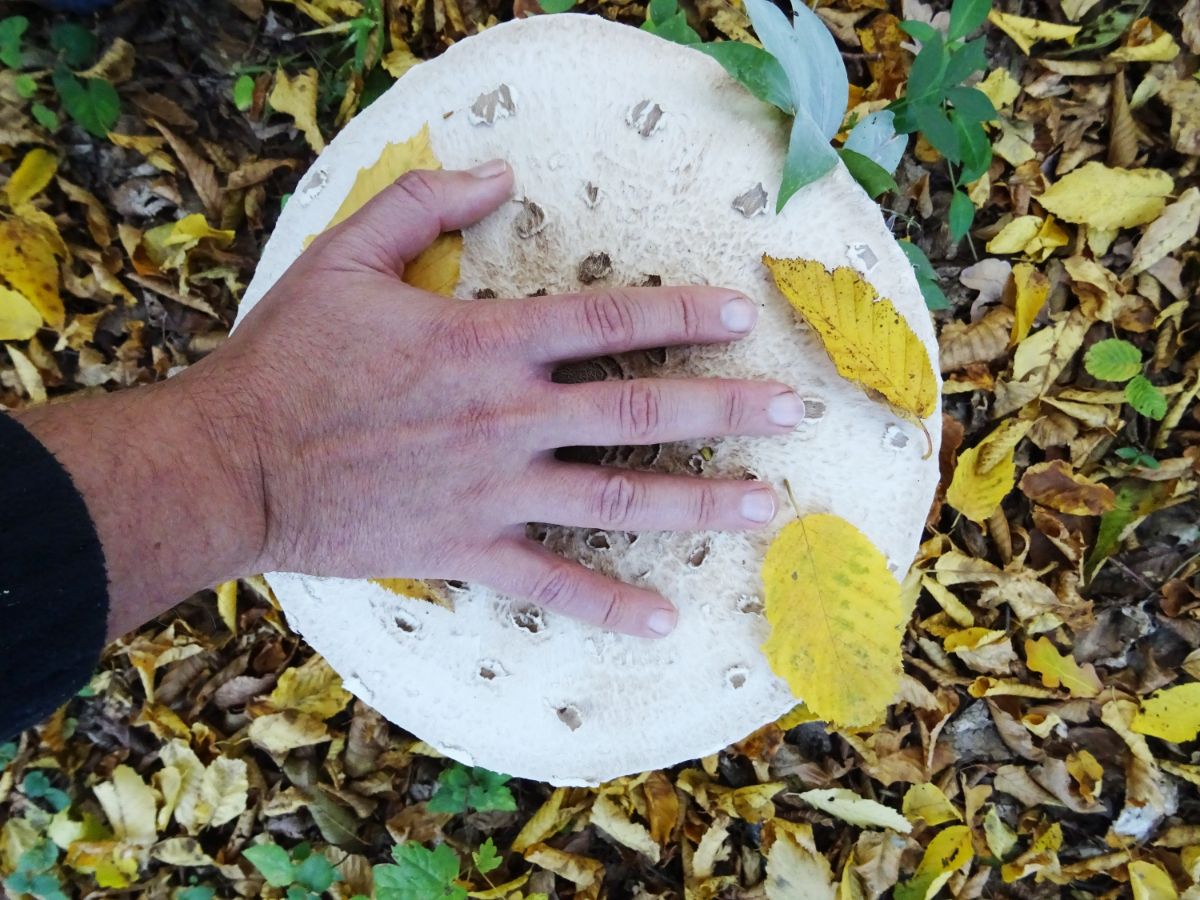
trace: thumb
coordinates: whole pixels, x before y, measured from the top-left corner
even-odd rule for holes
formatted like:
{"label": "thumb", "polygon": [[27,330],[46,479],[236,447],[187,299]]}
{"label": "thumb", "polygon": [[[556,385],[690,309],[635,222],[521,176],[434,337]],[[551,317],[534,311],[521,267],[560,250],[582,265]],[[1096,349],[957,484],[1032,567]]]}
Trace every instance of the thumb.
{"label": "thumb", "polygon": [[346,236],[352,237],[351,246],[360,249],[366,263],[401,274],[406,263],[414,259],[443,232],[456,230],[475,223],[496,209],[512,195],[513,172],[506,162],[496,159],[464,171],[432,170],[413,170],[403,175],[373,198],[343,224]]}

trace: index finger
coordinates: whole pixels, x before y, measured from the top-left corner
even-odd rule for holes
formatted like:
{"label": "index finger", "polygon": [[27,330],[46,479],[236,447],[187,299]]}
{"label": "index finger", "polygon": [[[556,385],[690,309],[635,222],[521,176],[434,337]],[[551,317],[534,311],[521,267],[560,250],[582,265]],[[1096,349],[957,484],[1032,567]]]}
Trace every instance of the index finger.
{"label": "index finger", "polygon": [[602,291],[504,301],[505,315],[513,315],[521,327],[513,331],[527,336],[529,356],[535,361],[549,363],[680,344],[729,342],[745,336],[754,326],[758,311],[756,305],[742,294],[728,289],[698,286],[690,287],[621,288]]}

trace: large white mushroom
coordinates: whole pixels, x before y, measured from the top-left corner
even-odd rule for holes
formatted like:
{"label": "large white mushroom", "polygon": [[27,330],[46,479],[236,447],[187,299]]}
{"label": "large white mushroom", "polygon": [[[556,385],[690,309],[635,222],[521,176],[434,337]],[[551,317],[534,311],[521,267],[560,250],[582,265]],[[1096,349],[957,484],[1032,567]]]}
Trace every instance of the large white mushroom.
{"label": "large white mushroom", "polygon": [[[387,143],[407,140],[428,123],[435,152],[446,168],[465,168],[497,156],[510,160],[518,178],[514,201],[466,233],[457,297],[517,296],[632,283],[709,283],[741,289],[762,309],[754,335],[739,344],[633,354],[599,364],[610,377],[685,375],[779,379],[798,388],[809,416],[791,437],[699,441],[608,453],[608,464],[767,480],[781,491],[786,478],[802,512],[831,512],[855,524],[886,556],[892,571],[902,578],[915,554],[939,473],[923,432],[839,376],[820,345],[773,284],[761,256],[802,257],[856,269],[896,306],[936,361],[934,332],[910,267],[873,203],[842,167],[799,192],[778,216],[773,209],[789,130],[781,114],[752,97],[706,56],[635,29],[582,15],[554,15],[503,24],[468,39],[415,68],[341,132],[306,175],[282,216],[240,310],[243,317],[334,215],[361,168],[374,163]],[[590,784],[712,753],[788,711],[797,701],[759,651],[769,629],[762,615],[761,561],[773,536],[794,514],[785,504],[773,526],[757,533],[608,533],[552,527],[539,529],[548,547],[616,577],[658,589],[681,607],[678,629],[666,640],[652,641],[606,633],[474,585],[453,594],[455,611],[396,596],[369,582],[277,574],[267,576],[294,627],[329,661],[356,695],[442,752],[462,762],[558,784]],[[937,447],[939,412],[925,422]],[[379,491],[405,489],[381,482]]]}

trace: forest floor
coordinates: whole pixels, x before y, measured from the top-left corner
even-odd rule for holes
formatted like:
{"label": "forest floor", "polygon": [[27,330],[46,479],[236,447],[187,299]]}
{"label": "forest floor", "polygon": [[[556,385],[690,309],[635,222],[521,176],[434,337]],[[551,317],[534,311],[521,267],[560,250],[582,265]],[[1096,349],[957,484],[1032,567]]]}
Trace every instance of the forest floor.
{"label": "forest floor", "polygon": [[[949,307],[936,312],[944,385],[943,484],[919,559],[921,592],[905,635],[902,694],[879,727],[849,731],[798,719],[769,725],[716,756],[592,789],[558,789],[453,765],[352,698],[288,626],[261,578],[204,593],[110,647],[92,683],[47,722],[0,749],[0,871],[12,896],[305,896],[647,898],[831,897],[894,896],[1200,897],[1200,616],[1200,419],[1196,416],[1200,193],[1200,1],[1005,0],[997,9],[1051,24],[988,24],[985,88],[1001,116],[987,127],[995,160],[968,192],[977,212],[969,239],[953,241],[947,223],[952,187],[937,151],[913,140],[883,205],[898,237],[910,238],[932,259]],[[0,352],[0,405],[8,408],[157,381],[221,345],[282,204],[314,157],[315,129],[326,139],[411,65],[514,13],[500,0],[169,0],[128,0],[94,17],[53,16],[35,4],[3,4],[29,21],[22,35],[0,24],[0,229],[35,228],[58,236],[61,311]],[[947,3],[832,0],[818,10],[843,49],[858,104],[894,100],[903,91],[913,59],[900,19],[942,22]],[[704,39],[748,38],[746,14],[725,0],[697,0],[688,16]],[[308,135],[267,100],[284,80],[279,71],[317,86]],[[314,718],[317,735],[305,745],[279,748],[256,722],[283,713]],[[579,9],[638,26],[647,16],[642,3],[586,0]],[[50,173],[15,187],[10,175],[39,146],[55,155]],[[47,74],[62,63],[116,89],[86,96]],[[998,496],[968,451],[987,437],[1004,482]],[[1152,188],[1136,211],[1113,171],[1136,169]],[[1127,342],[1108,369],[1090,347],[1112,338]],[[801,795],[816,788],[852,791],[821,809]],[[1054,216],[1038,200],[1058,184]]]}

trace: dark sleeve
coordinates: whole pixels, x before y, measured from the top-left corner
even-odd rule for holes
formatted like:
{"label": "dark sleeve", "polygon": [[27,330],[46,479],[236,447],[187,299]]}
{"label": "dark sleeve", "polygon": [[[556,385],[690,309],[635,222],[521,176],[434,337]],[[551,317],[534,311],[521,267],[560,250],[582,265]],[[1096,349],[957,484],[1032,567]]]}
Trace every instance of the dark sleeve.
{"label": "dark sleeve", "polygon": [[13,418],[0,412],[0,742],[44,720],[88,681],[104,643],[109,600],[106,569],[100,541],[83,499],[66,471],[46,448]]}

